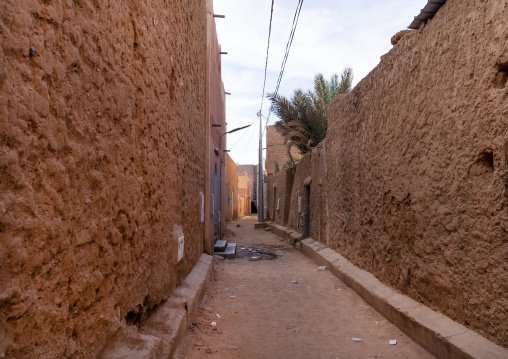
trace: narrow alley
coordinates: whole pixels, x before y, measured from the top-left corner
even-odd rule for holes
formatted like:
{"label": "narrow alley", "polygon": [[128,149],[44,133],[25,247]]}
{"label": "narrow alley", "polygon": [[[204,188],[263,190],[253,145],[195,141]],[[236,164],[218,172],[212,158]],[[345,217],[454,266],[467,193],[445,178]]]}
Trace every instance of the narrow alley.
{"label": "narrow alley", "polygon": [[[274,234],[263,229],[254,229],[255,217],[250,216],[228,224],[228,241],[238,243],[236,259],[220,259],[216,255],[214,272],[208,291],[179,347],[176,358],[392,358],[431,358],[434,357],[409,338],[361,299],[354,291],[343,283],[328,270],[319,270],[317,264]],[[362,342],[355,342],[352,338],[360,338]],[[396,345],[390,345],[390,340],[396,340]]]}
{"label": "narrow alley", "polygon": [[4,0],[0,4],[0,359],[21,359],[324,358],[328,359],[385,358],[508,359],[508,0],[388,0],[376,1],[232,0],[110,1],[88,0]]}

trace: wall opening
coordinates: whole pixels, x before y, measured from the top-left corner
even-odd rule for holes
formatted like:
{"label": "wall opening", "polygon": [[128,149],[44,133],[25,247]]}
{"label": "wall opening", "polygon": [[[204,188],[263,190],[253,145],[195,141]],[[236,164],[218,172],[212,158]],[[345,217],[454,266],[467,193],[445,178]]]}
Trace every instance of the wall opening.
{"label": "wall opening", "polygon": [[277,191],[276,187],[274,187],[273,198],[274,199],[273,204],[273,220],[275,220],[277,207]]}
{"label": "wall opening", "polygon": [[307,239],[310,235],[310,186],[305,186],[304,203],[304,210],[303,231],[303,237]]}
{"label": "wall opening", "polygon": [[493,153],[491,152],[487,152],[485,151],[480,154],[478,159],[477,162],[484,167],[484,168],[490,170],[488,171],[493,171],[494,169],[494,162]]}
{"label": "wall opening", "polygon": [[497,65],[497,73],[494,79],[494,84],[495,88],[501,89],[505,87],[507,82],[508,82],[508,63],[502,63]]}

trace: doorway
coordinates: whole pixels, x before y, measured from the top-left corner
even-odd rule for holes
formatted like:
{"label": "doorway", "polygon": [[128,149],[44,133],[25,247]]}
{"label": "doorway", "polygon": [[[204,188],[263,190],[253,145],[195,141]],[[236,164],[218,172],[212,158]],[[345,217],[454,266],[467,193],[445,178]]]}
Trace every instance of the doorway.
{"label": "doorway", "polygon": [[277,204],[277,191],[276,187],[274,187],[273,198],[274,198],[273,207],[273,216],[272,220],[275,221],[276,216]]}
{"label": "doorway", "polygon": [[310,216],[310,185],[304,187],[304,208],[303,233],[303,237],[306,238],[310,237],[310,223],[311,225]]}

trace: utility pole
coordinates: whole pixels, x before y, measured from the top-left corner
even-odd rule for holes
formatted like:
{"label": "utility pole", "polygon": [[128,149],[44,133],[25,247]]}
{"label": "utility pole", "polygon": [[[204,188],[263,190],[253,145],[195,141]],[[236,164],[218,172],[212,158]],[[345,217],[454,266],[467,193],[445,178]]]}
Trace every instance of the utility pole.
{"label": "utility pole", "polygon": [[258,178],[258,191],[257,195],[258,211],[258,222],[264,222],[263,211],[263,180],[262,147],[262,115],[260,110],[258,113],[260,121],[259,122],[260,127],[259,132],[259,155]]}

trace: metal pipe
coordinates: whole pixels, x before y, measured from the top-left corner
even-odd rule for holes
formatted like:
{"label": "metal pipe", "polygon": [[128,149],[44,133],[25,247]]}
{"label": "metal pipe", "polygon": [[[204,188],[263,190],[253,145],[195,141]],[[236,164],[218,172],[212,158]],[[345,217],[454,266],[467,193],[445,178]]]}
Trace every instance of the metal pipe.
{"label": "metal pipe", "polygon": [[259,135],[259,154],[258,177],[258,191],[257,195],[258,211],[258,222],[264,222],[263,211],[263,176],[262,153],[262,115],[260,110],[259,112],[260,124]]}

